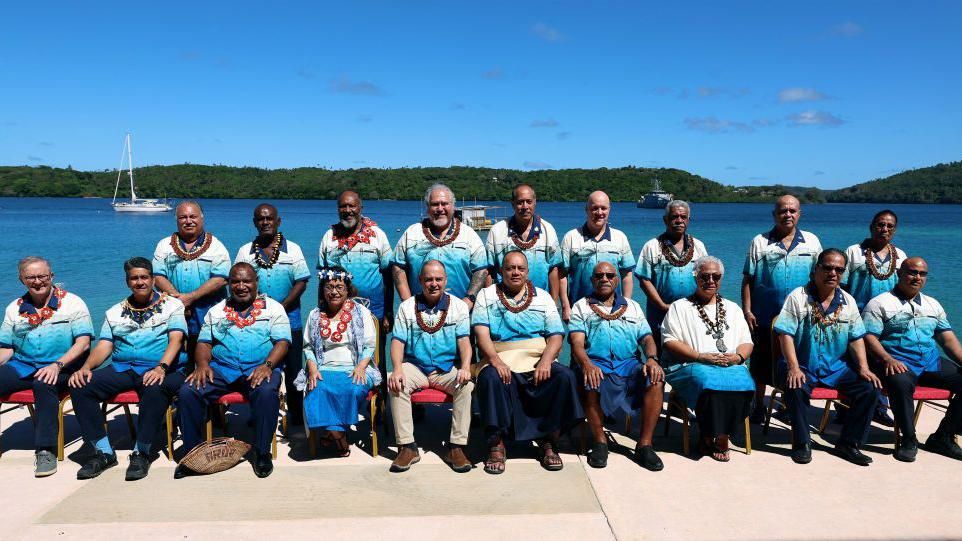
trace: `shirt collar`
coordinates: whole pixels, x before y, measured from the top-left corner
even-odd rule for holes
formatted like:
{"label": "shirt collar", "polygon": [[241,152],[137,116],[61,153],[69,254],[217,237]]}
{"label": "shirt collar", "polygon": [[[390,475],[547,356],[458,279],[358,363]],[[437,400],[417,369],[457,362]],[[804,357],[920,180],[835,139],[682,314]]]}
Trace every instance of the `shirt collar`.
{"label": "shirt collar", "polygon": [[[449,235],[453,234],[454,229],[456,224],[456,218],[452,217],[447,230],[443,236],[446,237]],[[430,231],[430,221],[426,218],[422,220],[422,226],[428,228]]]}
{"label": "shirt collar", "polygon": [[914,298],[909,299],[902,295],[902,294],[898,287],[893,287],[892,294],[903,304],[911,302],[919,306],[923,305],[922,304],[922,296],[921,291],[913,297]]}
{"label": "shirt collar", "polygon": [[827,310],[823,309],[820,301],[816,299],[817,292],[813,282],[809,282],[806,286],[806,292],[808,296],[808,301],[813,303],[826,315],[834,313],[839,306],[846,304],[841,288],[836,287],[833,298]]}
{"label": "shirt collar", "polygon": [[[662,233],[657,237],[660,243],[668,246],[673,247],[675,243],[670,239],[666,233]],[[689,243],[689,236],[686,232],[683,236],[683,250],[687,250]]]}
{"label": "shirt collar", "polygon": [[[37,313],[37,307],[32,302],[29,293],[25,293],[21,298],[22,301],[19,307],[19,313],[28,314],[32,314]],[[60,307],[61,299],[56,294],[56,287],[51,292],[50,300],[47,306],[55,311]]]}
{"label": "shirt collar", "polygon": [[[611,231],[610,224],[606,223],[605,228],[600,238],[597,242],[604,241],[604,240],[611,241]],[[585,240],[594,240],[594,236],[589,233],[586,221],[581,227],[581,233]]]}
{"label": "shirt collar", "polygon": [[[542,233],[541,219],[539,215],[534,215],[528,237],[522,240],[528,241]],[[521,236],[524,230],[519,230],[516,221],[515,216],[511,216],[508,221],[508,236]]]}
{"label": "shirt collar", "polygon": [[[621,295],[616,293],[612,306],[612,311],[616,310],[623,306],[627,306],[627,300]],[[592,293],[587,299],[589,304],[596,305],[601,303],[601,300],[597,299]]]}
{"label": "shirt collar", "polygon": [[[195,249],[198,247],[196,243],[198,242],[202,243],[205,238],[206,240],[206,230],[201,230],[195,242]],[[175,234],[180,247],[186,252],[188,250],[186,244],[180,236],[179,234]]]}
{"label": "shirt collar", "polygon": [[[859,248],[863,251],[867,250],[871,250],[873,258],[878,259],[876,253],[871,248],[870,243],[870,239],[865,239],[859,244]],[[890,259],[890,252],[886,249],[884,258],[878,260],[882,263],[884,263]]]}
{"label": "shirt collar", "polygon": [[441,296],[441,297],[436,305],[432,307],[428,307],[425,302],[423,295],[421,294],[416,295],[416,310],[420,312],[433,313],[440,311],[444,311],[448,310],[450,302],[450,294],[446,293]]}
{"label": "shirt collar", "polygon": [[805,241],[800,229],[796,228],[795,234],[789,247],[786,248],[782,243],[774,226],[768,233],[768,245],[776,244],[787,252],[791,252],[799,243],[804,243]]}

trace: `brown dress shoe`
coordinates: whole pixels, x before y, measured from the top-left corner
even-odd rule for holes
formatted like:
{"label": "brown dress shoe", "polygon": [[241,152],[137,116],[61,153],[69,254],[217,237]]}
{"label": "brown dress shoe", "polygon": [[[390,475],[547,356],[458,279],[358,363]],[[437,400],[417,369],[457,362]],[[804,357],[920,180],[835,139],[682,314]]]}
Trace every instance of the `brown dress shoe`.
{"label": "brown dress shoe", "polygon": [[465,454],[462,447],[458,446],[450,446],[441,458],[444,462],[450,466],[452,470],[458,473],[464,473],[469,472],[472,468],[472,464]]}
{"label": "brown dress shoe", "polygon": [[390,467],[390,472],[404,472],[410,469],[410,467],[420,461],[420,456],[417,449],[405,446],[401,446],[397,456],[392,463]]}

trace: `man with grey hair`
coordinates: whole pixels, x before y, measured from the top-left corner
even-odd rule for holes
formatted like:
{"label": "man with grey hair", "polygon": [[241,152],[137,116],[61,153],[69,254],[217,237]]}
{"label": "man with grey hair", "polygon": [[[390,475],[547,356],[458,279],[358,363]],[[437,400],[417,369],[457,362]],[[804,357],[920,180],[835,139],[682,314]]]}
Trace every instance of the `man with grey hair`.
{"label": "man with grey hair", "polygon": [[483,287],[487,276],[488,260],[484,244],[475,231],[454,217],[456,199],[450,188],[443,184],[434,184],[425,192],[426,218],[408,227],[396,245],[391,262],[395,287],[402,301],[421,293],[421,285],[418,280],[423,265],[430,260],[439,260],[447,270],[448,293],[464,300],[472,308],[477,294]]}
{"label": "man with grey hair", "polygon": [[696,284],[693,274],[694,261],[708,255],[705,245],[687,232],[691,217],[690,204],[681,200],[673,200],[667,205],[663,219],[666,228],[665,232],[646,242],[642,248],[634,272],[647,298],[646,315],[655,335],[656,342],[660,342],[660,325],[672,302],[689,296],[695,292]]}
{"label": "man with grey hair", "polygon": [[189,358],[188,371],[193,368],[193,356],[197,338],[208,310],[226,297],[227,276],[231,265],[230,255],[224,245],[210,233],[205,231],[205,220],[201,204],[191,199],[178,204],[176,208],[177,231],[169,237],[162,238],[155,248],[152,264],[157,289],[179,299],[184,304],[188,330],[187,354]]}

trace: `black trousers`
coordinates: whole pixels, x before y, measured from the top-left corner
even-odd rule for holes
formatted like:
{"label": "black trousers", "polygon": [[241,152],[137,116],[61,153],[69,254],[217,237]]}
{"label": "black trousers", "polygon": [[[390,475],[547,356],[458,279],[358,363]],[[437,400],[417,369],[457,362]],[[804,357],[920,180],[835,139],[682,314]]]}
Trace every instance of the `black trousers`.
{"label": "black trousers", "polygon": [[132,370],[118,372],[111,365],[100,370],[94,371],[90,382],[82,387],[70,389],[71,398],[83,438],[90,444],[94,444],[106,436],[105,420],[101,406],[102,402],[122,392],[133,390],[137,393],[140,399],[137,418],[136,449],[149,453],[155,435],[163,421],[166,410],[184,382],[186,376],[179,372],[168,373],[160,384],[144,386],[143,377]]}
{"label": "black trousers", "polygon": [[294,382],[303,365],[302,355],[303,349],[303,329],[292,330],[292,339],[287,352],[284,363],[284,373],[288,426],[303,426],[303,392],[296,389]]}
{"label": "black trousers", "polygon": [[917,385],[949,390],[956,395],[949,402],[949,407],[938,428],[937,433],[948,436],[962,433],[962,368],[947,359],[942,358],[939,372],[924,372],[918,376],[910,370],[903,373],[883,377],[890,399],[892,411],[903,436],[915,437],[913,394]]}
{"label": "black trousers", "polygon": [[22,378],[10,365],[0,365],[0,395],[5,395],[13,392],[25,390],[32,390],[35,398],[35,449],[55,452],[57,445],[57,434],[58,428],[57,417],[60,399],[58,394],[67,390],[67,381],[73,371],[62,371],[54,385],[44,383],[30,375]]}
{"label": "black trousers", "polygon": [[[772,349],[772,337],[770,321],[763,326],[760,321],[752,335],[752,339],[754,344],[749,369],[753,379],[756,383],[756,388],[762,389],[766,386],[774,383],[773,376],[775,364]],[[757,408],[764,404],[756,404]]]}

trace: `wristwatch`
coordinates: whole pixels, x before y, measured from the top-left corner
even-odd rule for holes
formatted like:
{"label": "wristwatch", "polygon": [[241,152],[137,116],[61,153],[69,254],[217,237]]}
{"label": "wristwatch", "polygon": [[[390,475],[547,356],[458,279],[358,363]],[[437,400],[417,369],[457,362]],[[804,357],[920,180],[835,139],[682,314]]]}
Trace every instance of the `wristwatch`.
{"label": "wristwatch", "polygon": [[659,358],[657,355],[651,354],[653,355],[648,355],[645,360],[649,359],[653,359],[656,363],[659,362]]}
{"label": "wristwatch", "polygon": [[154,368],[161,368],[165,375],[169,373],[171,367],[165,363],[161,362]]}
{"label": "wristwatch", "polygon": [[269,369],[273,370],[274,366],[273,365],[269,360],[265,360],[262,364],[266,366]]}
{"label": "wristwatch", "polygon": [[472,302],[473,303],[475,303],[477,298],[476,294],[470,293],[466,295],[466,298]]}
{"label": "wristwatch", "polygon": [[55,361],[55,364],[59,367],[57,368],[62,369],[65,367],[65,363],[60,361]]}

